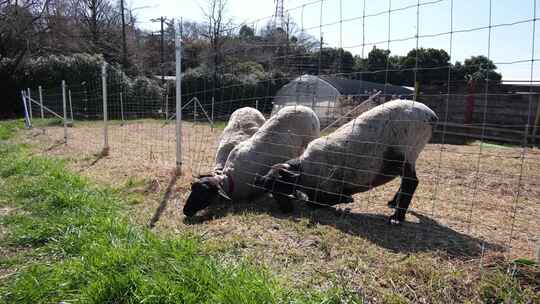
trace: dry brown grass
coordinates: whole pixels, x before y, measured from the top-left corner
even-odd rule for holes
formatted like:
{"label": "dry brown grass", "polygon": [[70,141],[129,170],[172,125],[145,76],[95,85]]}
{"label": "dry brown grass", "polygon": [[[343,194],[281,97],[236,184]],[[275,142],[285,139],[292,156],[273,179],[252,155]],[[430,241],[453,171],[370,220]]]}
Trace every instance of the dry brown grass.
{"label": "dry brown grass", "polygon": [[[397,180],[369,192],[356,195],[354,204],[338,206],[334,209],[314,210],[301,206],[292,214],[283,215],[269,199],[264,198],[250,204],[214,207],[195,220],[186,220],[181,212],[183,203],[188,194],[191,175],[211,170],[219,130],[211,131],[208,126],[185,123],[183,145],[184,175],[176,183],[176,191],[155,228],[160,233],[169,234],[187,230],[199,235],[225,259],[246,258],[268,267],[285,279],[290,279],[297,287],[318,286],[322,289],[335,279],[379,302],[393,302],[395,295],[416,302],[459,302],[478,299],[482,265],[490,265],[494,259],[531,258],[535,256],[540,240],[540,150],[475,144],[461,146],[430,144],[421,155],[417,166],[420,182],[407,223],[398,228],[387,225],[386,220],[391,211],[385,205],[399,187]],[[119,189],[133,205],[131,212],[134,222],[146,224],[154,213],[170,179],[175,159],[174,126],[151,121],[142,121],[123,125],[109,125],[111,150],[109,156],[101,156],[102,130],[98,124],[82,124],[69,129],[68,145],[54,143],[63,138],[62,127],[48,127],[44,136],[38,129],[19,137],[37,147],[36,152],[65,157],[70,167],[98,181],[110,184]]]}

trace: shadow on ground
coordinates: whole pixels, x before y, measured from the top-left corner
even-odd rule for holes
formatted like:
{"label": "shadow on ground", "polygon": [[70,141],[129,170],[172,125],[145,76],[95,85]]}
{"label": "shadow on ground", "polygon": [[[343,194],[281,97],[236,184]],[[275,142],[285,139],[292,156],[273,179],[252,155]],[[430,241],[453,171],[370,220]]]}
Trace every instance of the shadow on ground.
{"label": "shadow on ground", "polygon": [[429,217],[410,210],[408,215],[408,221],[399,226],[388,225],[388,215],[379,214],[346,212],[335,208],[312,209],[306,206],[298,206],[293,213],[287,214],[281,212],[269,197],[250,204],[236,204],[232,206],[217,206],[210,208],[200,216],[184,219],[185,224],[196,224],[233,214],[240,214],[248,212],[261,213],[266,213],[277,218],[298,221],[305,219],[309,219],[309,225],[315,226],[320,225],[330,226],[340,230],[345,233],[363,238],[379,246],[395,252],[411,253],[437,251],[444,252],[450,258],[464,259],[478,257],[487,251],[504,251],[503,246],[470,236],[450,228]]}

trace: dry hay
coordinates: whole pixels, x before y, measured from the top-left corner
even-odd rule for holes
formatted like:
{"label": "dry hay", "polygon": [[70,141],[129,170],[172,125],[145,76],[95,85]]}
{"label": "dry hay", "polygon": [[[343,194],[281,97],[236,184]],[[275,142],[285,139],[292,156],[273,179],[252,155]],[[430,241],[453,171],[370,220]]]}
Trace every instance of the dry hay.
{"label": "dry hay", "polygon": [[[220,130],[211,131],[208,126],[183,123],[183,176],[176,183],[176,193],[156,226],[156,230],[165,233],[190,231],[200,235],[218,251],[228,253],[233,252],[269,266],[275,271],[298,281],[298,286],[314,284],[323,286],[325,275],[338,272],[351,280],[353,286],[365,286],[373,275],[383,275],[392,268],[381,270],[379,266],[390,265],[412,254],[421,258],[428,256],[430,260],[446,269],[472,269],[496,256],[533,258],[540,242],[540,150],[475,144],[459,146],[451,145],[429,144],[421,155],[417,165],[420,182],[407,222],[402,227],[392,227],[386,224],[387,216],[392,212],[385,205],[399,187],[398,180],[363,194],[356,195],[354,204],[338,206],[334,209],[313,210],[300,206],[293,214],[283,215],[271,200],[263,199],[248,205],[220,206],[212,208],[195,221],[185,219],[181,211],[193,175],[211,170],[216,144]],[[102,130],[97,123],[88,123],[70,128],[68,145],[55,145],[51,143],[63,139],[62,127],[48,127],[45,135],[36,130],[24,138],[41,148],[40,152],[70,159],[69,164],[73,169],[100,181],[115,185],[130,195],[138,195],[132,214],[135,221],[144,224],[152,217],[171,176],[175,158],[174,126],[152,121],[140,121],[121,126],[117,124],[109,126],[110,154],[104,157],[99,154],[102,147]],[[365,271],[366,276],[352,276],[357,271]]]}

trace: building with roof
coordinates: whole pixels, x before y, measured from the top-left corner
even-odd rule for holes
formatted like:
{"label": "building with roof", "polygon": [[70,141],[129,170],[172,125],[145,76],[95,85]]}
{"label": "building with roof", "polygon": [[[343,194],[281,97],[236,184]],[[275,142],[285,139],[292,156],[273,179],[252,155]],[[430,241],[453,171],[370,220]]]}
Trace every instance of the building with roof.
{"label": "building with roof", "polygon": [[379,103],[392,98],[410,98],[413,94],[413,90],[404,87],[387,84],[376,83],[368,81],[343,79],[335,77],[325,76],[303,75],[298,77],[282,87],[276,94],[274,98],[273,113],[286,105],[302,105],[311,107],[317,114],[323,125],[324,125],[338,118],[356,105],[360,104],[375,92],[380,91],[379,99]]}

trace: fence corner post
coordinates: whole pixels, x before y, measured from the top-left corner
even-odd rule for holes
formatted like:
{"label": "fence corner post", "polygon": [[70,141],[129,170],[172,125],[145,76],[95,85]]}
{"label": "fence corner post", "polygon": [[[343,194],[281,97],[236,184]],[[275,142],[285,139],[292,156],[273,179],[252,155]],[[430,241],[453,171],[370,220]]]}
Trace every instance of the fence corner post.
{"label": "fence corner post", "polygon": [[67,118],[67,110],[66,93],[66,89],[65,80],[62,80],[62,91],[63,111],[63,117],[64,137],[64,143],[67,144],[68,140],[68,136],[67,125],[68,127]]}
{"label": "fence corner post", "polygon": [[182,172],[182,153],[181,149],[182,145],[181,143],[182,139],[182,101],[181,78],[181,57],[182,47],[181,43],[182,23],[182,19],[178,26],[178,30],[175,34],[175,64],[176,68],[175,72],[176,92],[176,123],[175,127],[176,143],[176,174],[181,176]]}
{"label": "fence corner post", "polygon": [[107,96],[107,63],[103,61],[101,74],[102,78],[102,91],[103,111],[104,133],[104,145],[101,153],[104,157],[105,156],[109,154],[108,131],[108,117]]}
{"label": "fence corner post", "polygon": [[32,107],[31,93],[31,89],[29,88],[27,88],[27,97],[29,116],[30,120],[34,119],[33,118]]}
{"label": "fence corner post", "polygon": [[26,128],[30,129],[32,127],[28,112],[26,96],[25,95],[25,91],[23,90],[21,90],[21,96],[23,104],[24,110],[24,114],[25,124]]}

